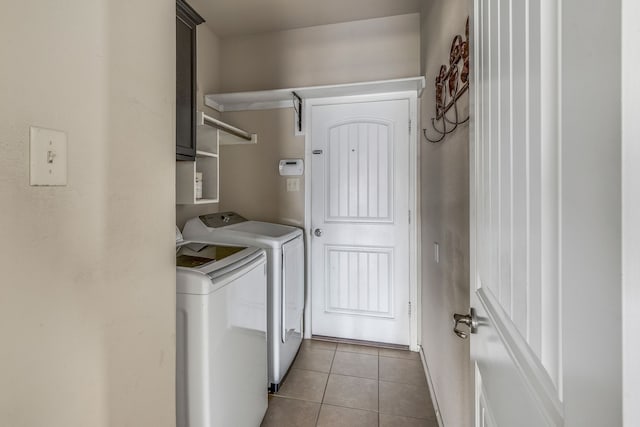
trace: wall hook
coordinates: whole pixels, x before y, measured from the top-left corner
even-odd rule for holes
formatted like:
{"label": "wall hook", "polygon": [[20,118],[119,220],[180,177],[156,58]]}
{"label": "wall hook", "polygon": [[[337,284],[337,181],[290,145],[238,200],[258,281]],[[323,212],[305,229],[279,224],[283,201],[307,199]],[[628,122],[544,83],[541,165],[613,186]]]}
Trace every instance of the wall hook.
{"label": "wall hook", "polygon": [[303,110],[302,112],[303,104],[301,97],[294,91],[292,91],[293,101],[293,105],[296,116],[296,128],[298,132],[302,132],[302,118]]}
{"label": "wall hook", "polygon": [[[434,143],[441,142],[445,136],[455,131],[459,125],[466,123],[469,119],[469,115],[464,120],[459,120],[458,107],[458,101],[464,93],[468,91],[469,85],[469,18],[466,20],[465,41],[461,35],[456,35],[453,40],[450,52],[449,66],[442,65],[439,73],[435,80],[435,96],[436,116],[431,119],[431,125],[433,129],[439,136],[435,138],[430,138],[427,134],[427,129],[423,129],[423,135],[428,142]],[[454,117],[452,118],[446,115],[453,109]],[[436,124],[441,122],[441,126]],[[449,129],[446,124],[451,126]]]}

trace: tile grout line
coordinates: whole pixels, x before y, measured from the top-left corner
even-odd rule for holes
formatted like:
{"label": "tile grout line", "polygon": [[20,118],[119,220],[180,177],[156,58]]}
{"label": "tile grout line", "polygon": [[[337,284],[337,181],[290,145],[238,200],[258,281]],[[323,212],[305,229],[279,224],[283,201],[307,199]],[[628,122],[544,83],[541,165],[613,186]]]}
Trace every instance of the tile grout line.
{"label": "tile grout line", "polygon": [[331,374],[338,376],[353,378],[376,381],[378,380],[375,378],[358,376],[354,375],[350,375],[339,373],[337,373],[331,372]]}
{"label": "tile grout line", "polygon": [[[326,404],[323,403],[322,406],[329,406],[339,408],[352,410],[357,411],[361,411],[375,413],[377,414],[379,412],[373,410],[359,407],[347,406],[346,406],[339,404],[334,403]],[[316,403],[318,402],[313,402]]]}
{"label": "tile grout line", "polygon": [[318,412],[318,413],[316,417],[315,426],[317,427],[317,425],[319,421],[319,416],[322,409],[322,406],[324,402],[326,391],[331,373],[335,356],[336,350],[334,350],[334,352],[329,369],[329,372],[327,376],[327,381],[326,381]]}
{"label": "tile grout line", "polygon": [[378,417],[378,426],[379,426],[381,421],[380,418],[380,382],[381,384],[380,377],[380,358],[379,349],[378,352],[378,409],[377,413]]}
{"label": "tile grout line", "polygon": [[[292,368],[298,371],[304,371],[322,374],[332,374],[338,376],[368,380],[379,381],[379,378],[363,377],[364,376],[351,375],[340,373],[329,372],[316,370],[297,368]],[[406,384],[413,385],[409,383],[400,382],[396,381],[384,380],[385,382],[389,382],[401,384]],[[278,393],[272,395],[278,395],[283,396]]]}

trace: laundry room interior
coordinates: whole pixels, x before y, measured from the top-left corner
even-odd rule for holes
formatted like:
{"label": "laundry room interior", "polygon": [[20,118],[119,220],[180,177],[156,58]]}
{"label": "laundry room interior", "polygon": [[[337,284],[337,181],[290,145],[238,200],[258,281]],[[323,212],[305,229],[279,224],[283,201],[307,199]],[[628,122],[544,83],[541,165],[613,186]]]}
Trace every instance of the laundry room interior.
{"label": "laundry room interior", "polygon": [[[1,72],[8,86],[2,107],[2,191],[10,199],[0,224],[11,245],[2,248],[2,266],[9,280],[27,284],[7,290],[0,329],[10,344],[1,350],[3,382],[17,384],[13,390],[0,390],[0,412],[8,425],[95,426],[332,425],[469,425],[469,341],[453,334],[452,314],[469,311],[469,248],[468,91],[461,89],[455,100],[460,124],[440,143],[428,142],[444,133],[430,127],[436,111],[436,77],[445,64],[462,73],[465,59],[450,65],[452,42],[468,46],[468,2],[405,0],[290,2],[188,0],[191,30],[176,40],[176,1],[103,1],[56,4],[41,0],[14,4],[0,22],[12,35],[4,49],[16,66]],[[186,332],[186,318],[203,306],[190,298],[216,289],[216,279],[241,283],[233,263],[246,262],[266,290],[272,257],[277,263],[297,266],[302,288],[277,294],[285,311],[292,298],[299,298],[294,325],[277,318],[279,330],[270,330],[270,294],[251,287],[224,296],[247,309],[233,315],[231,307],[211,301],[211,321],[226,322],[245,331],[210,346],[210,360],[224,365],[226,383],[195,381],[187,373],[197,362],[206,373],[207,359],[183,350],[210,329]],[[29,149],[41,128],[64,141],[64,184],[34,184]],[[267,343],[289,335],[299,340],[279,379],[267,382]],[[313,182],[336,186],[335,199],[320,195],[328,220],[314,224]],[[264,370],[263,392],[254,395],[238,385],[250,365]],[[335,238],[315,268],[328,288],[311,289],[313,264],[324,251],[310,245]],[[244,224],[255,240],[222,239],[215,231]],[[255,243],[281,239],[278,231],[300,239],[299,251],[288,261],[285,243]],[[188,122],[186,152],[176,148],[176,133],[185,117]],[[336,169],[313,167],[339,151]],[[339,127],[320,149],[312,145],[312,135],[331,135]],[[353,275],[356,284],[346,290],[332,289],[330,283],[347,283]],[[185,278],[176,280],[174,248]],[[376,150],[368,148],[365,136],[376,134]],[[342,138],[352,145],[343,153],[335,147]],[[260,363],[237,352],[263,354]],[[209,291],[193,277],[212,279]],[[314,327],[315,309],[327,317]],[[33,254],[48,254],[36,259],[43,265],[32,269]],[[321,296],[328,298],[322,307],[311,307]],[[354,103],[363,110],[340,110]],[[393,148],[396,132],[403,148]],[[34,22],[28,30],[20,16]],[[24,410],[34,402],[38,411]],[[188,406],[200,398],[199,408]]]}
{"label": "laundry room interior", "polygon": [[564,427],[640,426],[640,263],[640,86],[637,76],[640,65],[640,2],[632,0],[70,0],[5,1],[0,16],[0,236],[0,422],[0,427],[226,427],[285,426]]}
{"label": "laundry room interior", "polygon": [[[316,5],[306,8],[307,17],[294,8],[277,12],[257,3],[241,12],[239,6],[194,0],[187,3],[205,20],[196,26],[197,64],[196,110],[254,137],[226,144],[221,138],[218,150],[218,201],[210,203],[188,203],[176,205],[176,224],[181,230],[191,218],[237,215],[249,220],[293,226],[304,230],[307,262],[303,329],[306,338],[295,361],[284,365],[285,378],[281,388],[272,389],[264,425],[285,425],[290,417],[302,417],[304,425],[341,425],[337,420],[355,425],[437,425],[447,419],[447,425],[463,425],[466,421],[460,407],[470,404],[462,397],[470,382],[466,364],[468,344],[451,333],[451,315],[468,306],[468,128],[465,122],[447,137],[446,144],[431,144],[425,136],[441,136],[431,128],[422,133],[434,112],[435,78],[443,64],[448,64],[451,43],[458,34],[464,41],[468,14],[466,2],[387,2],[386,16],[364,15],[366,7]],[[312,309],[313,283],[309,270],[314,267],[311,241],[328,238],[330,222],[320,227],[313,218],[311,178],[319,155],[311,137],[314,99],[332,98],[341,103],[368,101],[367,96],[399,97],[402,91],[413,91],[415,116],[408,137],[408,162],[397,167],[406,171],[415,168],[412,183],[396,178],[396,183],[416,193],[407,206],[420,226],[397,231],[409,243],[411,234],[420,235],[405,254],[397,247],[396,255],[406,257],[413,251],[413,262],[394,266],[416,271],[415,277],[400,276],[397,281],[422,281],[409,286],[414,318],[401,326],[405,337],[385,339],[380,326],[371,326],[379,332],[368,335],[348,332],[367,327],[344,319],[325,334]],[[345,191],[344,200],[358,198],[357,214],[350,205],[346,216],[362,216],[362,194]],[[376,280],[367,275],[356,278],[358,291],[369,292]],[[298,162],[301,169],[291,175],[283,173],[281,162]],[[459,103],[460,116],[468,117],[468,96],[461,91]],[[345,12],[318,25],[331,8]],[[369,186],[368,208],[382,188]],[[365,390],[360,398],[347,399],[344,392],[357,396],[357,389]],[[197,240],[200,234],[185,232],[185,240]],[[356,253],[359,265],[370,261]],[[434,365],[427,382],[425,374],[428,365]],[[363,90],[359,85],[375,82],[379,83]],[[341,245],[356,245],[357,241],[342,241]],[[377,225],[364,232],[379,233]],[[407,316],[396,307],[394,316]],[[324,237],[312,234],[321,227]],[[381,243],[371,241],[367,247],[377,247]],[[271,334],[279,334],[276,327],[268,329]],[[298,399],[311,404],[301,408]],[[343,259],[353,261],[353,253]]]}

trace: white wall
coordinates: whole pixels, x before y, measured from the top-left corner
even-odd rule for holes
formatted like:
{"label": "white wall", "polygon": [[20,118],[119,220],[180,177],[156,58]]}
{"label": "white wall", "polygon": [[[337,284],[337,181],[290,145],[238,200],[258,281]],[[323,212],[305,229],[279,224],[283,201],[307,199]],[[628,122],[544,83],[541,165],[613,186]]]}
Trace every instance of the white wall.
{"label": "white wall", "polygon": [[622,88],[622,187],[623,287],[623,411],[624,426],[630,427],[640,425],[640,406],[637,401],[640,393],[640,315],[640,171],[638,167],[640,163],[640,103],[640,84],[637,75],[640,64],[640,51],[636,48],[640,43],[640,3],[635,0],[622,0]]}
{"label": "white wall", "polygon": [[[459,427],[469,426],[471,422],[469,392],[472,386],[468,369],[469,359],[469,341],[460,340],[452,331],[452,313],[466,313],[469,309],[469,163],[468,154],[469,134],[468,125],[463,125],[439,143],[433,144],[421,138],[421,162],[420,169],[422,237],[422,275],[421,294],[422,308],[421,331],[421,343],[433,383],[433,387],[444,425]],[[422,98],[422,127],[427,128],[431,139],[439,136],[431,128],[430,120],[435,114],[435,78],[442,64],[449,64],[449,54],[452,40],[455,35],[460,34],[464,37],[465,23],[468,15],[467,0],[449,0],[445,1],[423,1],[421,33],[422,70],[428,80]],[[468,93],[459,100],[464,118],[468,113]],[[440,263],[434,262],[434,241],[440,244]]]}
{"label": "white wall", "polygon": [[[174,233],[175,7],[173,0],[108,0],[51,2],[46,0],[4,3],[0,20],[1,81],[0,124],[0,234],[4,240],[0,248],[0,361],[0,426],[38,426],[172,426],[174,422],[175,305]],[[67,187],[29,187],[29,125],[65,130],[68,135],[68,183]]]}
{"label": "white wall", "polygon": [[419,71],[419,13],[320,26],[285,31],[227,38],[222,42],[222,90],[226,92],[256,90],[380,80],[404,77],[414,77]]}
{"label": "white wall", "polygon": [[561,213],[560,220],[561,240],[562,362],[564,415],[567,426],[622,425],[622,334],[621,249],[622,245],[621,222],[621,59],[621,1],[577,0],[563,0],[560,19],[561,42],[561,102],[560,106],[561,122]]}

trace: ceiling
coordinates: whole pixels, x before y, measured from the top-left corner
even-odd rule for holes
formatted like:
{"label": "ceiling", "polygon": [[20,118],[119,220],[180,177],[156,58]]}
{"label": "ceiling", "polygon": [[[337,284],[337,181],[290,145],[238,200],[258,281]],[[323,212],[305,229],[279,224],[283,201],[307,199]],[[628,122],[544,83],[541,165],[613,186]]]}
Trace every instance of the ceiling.
{"label": "ceiling", "polygon": [[187,0],[190,5],[201,14],[215,34],[222,38],[236,36],[293,29],[306,27],[413,13],[420,12],[420,0]]}

